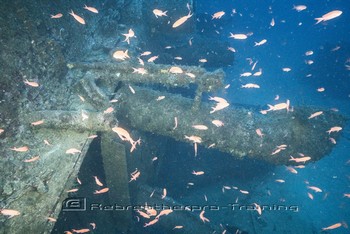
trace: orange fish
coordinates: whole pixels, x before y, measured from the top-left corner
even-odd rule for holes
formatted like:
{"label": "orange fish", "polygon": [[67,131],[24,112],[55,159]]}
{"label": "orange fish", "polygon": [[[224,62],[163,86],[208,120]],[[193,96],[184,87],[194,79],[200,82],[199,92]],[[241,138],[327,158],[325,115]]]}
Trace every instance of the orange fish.
{"label": "orange fish", "polygon": [[171,73],[175,74],[179,74],[183,73],[183,70],[179,67],[174,66],[170,68],[169,71]]}
{"label": "orange fish", "polygon": [[151,216],[146,213],[142,211],[138,210],[135,212],[139,213],[139,215],[143,217],[144,218],[145,218],[149,219],[150,217]]}
{"label": "orange fish", "polygon": [[84,8],[85,9],[89,11],[97,14],[98,12],[98,10],[97,9],[93,7],[89,7],[85,5]]}
{"label": "orange fish", "polygon": [[114,110],[114,108],[112,107],[107,108],[103,113],[106,114],[112,113]]}
{"label": "orange fish", "polygon": [[145,223],[143,227],[145,227],[153,225],[158,222],[159,219],[155,219],[147,223]]}
{"label": "orange fish", "polygon": [[265,135],[261,132],[263,131],[259,128],[255,130],[257,131],[256,132],[258,136],[262,137]]}
{"label": "orange fish", "polygon": [[314,19],[317,20],[316,24],[317,24],[323,21],[327,21],[335,18],[340,16],[342,13],[342,11],[337,10],[333,10],[335,11],[332,11],[326,14],[322,15],[322,17],[316,18]]}
{"label": "orange fish", "polygon": [[137,179],[140,175],[140,171],[136,170],[134,174],[133,172],[131,175],[131,178],[129,182],[134,181],[138,180]]}
{"label": "orange fish", "polygon": [[40,157],[38,156],[34,156],[36,157],[33,157],[29,159],[24,160],[24,162],[28,162],[26,163],[31,162],[37,161]]}
{"label": "orange fish", "polygon": [[17,152],[26,152],[30,149],[26,146],[22,146],[24,147],[18,147],[20,148],[15,147],[11,148],[10,149]]}
{"label": "orange fish", "polygon": [[84,25],[85,24],[85,20],[81,17],[77,15],[72,11],[74,10],[71,10],[71,12],[69,14],[74,17],[75,20],[79,22],[79,23]]}
{"label": "orange fish", "polygon": [[37,87],[40,85],[36,82],[28,81],[27,79],[23,82],[26,84],[33,87]]}
{"label": "orange fish", "polygon": [[176,229],[182,229],[184,227],[180,225],[178,225],[174,227],[173,230]]}
{"label": "orange fish", "polygon": [[154,14],[156,18],[164,16],[167,16],[167,11],[163,11],[158,9],[154,9],[153,11],[153,15]]}
{"label": "orange fish", "polygon": [[293,9],[299,12],[304,10],[307,9],[307,6],[303,5],[297,5],[295,6],[294,4]]}
{"label": "orange fish", "polygon": [[210,220],[208,218],[204,217],[205,210],[204,212],[204,210],[202,211],[201,212],[199,216],[201,220],[205,223],[206,222],[210,222]]}
{"label": "orange fish", "polygon": [[167,215],[173,212],[173,210],[171,209],[165,209],[163,210],[154,218],[159,219],[161,216],[166,215]]}
{"label": "orange fish", "polygon": [[311,119],[323,114],[323,111],[320,111],[316,112],[312,114],[307,118],[310,119]]}
{"label": "orange fish", "polygon": [[0,129],[0,134],[2,134],[5,130],[4,129]]}
{"label": "orange fish", "polygon": [[101,183],[97,176],[93,176],[95,180],[95,183],[99,186],[104,186],[103,183]]}
{"label": "orange fish", "polygon": [[212,19],[219,19],[226,14],[225,13],[224,11],[220,11],[218,12],[217,12],[212,15]]}
{"label": "orange fish", "polygon": [[51,222],[56,222],[58,220],[56,219],[51,217],[47,217],[47,220]]}
{"label": "orange fish", "polygon": [[342,130],[342,127],[336,126],[335,126],[331,128],[327,131],[325,132],[328,132],[330,134],[332,132],[338,132]]}
{"label": "orange fish", "polygon": [[321,87],[317,89],[318,92],[322,92],[325,91],[325,88]]}
{"label": "orange fish", "polygon": [[229,39],[230,38],[241,40],[247,39],[247,35],[245,34],[236,34],[230,33]]}
{"label": "orange fish", "polygon": [[247,83],[249,84],[242,85],[241,88],[260,88],[260,86],[256,84],[251,83]]}
{"label": "orange fish", "polygon": [[130,43],[130,38],[135,37],[135,34],[133,30],[131,29],[130,28],[127,34],[121,34],[123,35],[127,38],[123,41],[125,42],[126,41],[129,45]]}
{"label": "orange fish", "polygon": [[75,229],[72,229],[73,232],[78,233],[85,233],[90,232],[90,229],[85,228],[83,229],[77,229],[79,230]]}
{"label": "orange fish", "polygon": [[71,148],[67,150],[66,149],[66,154],[73,154],[73,155],[77,153],[81,153],[81,151],[75,148]]}
{"label": "orange fish", "polygon": [[56,19],[60,18],[64,15],[60,13],[57,14],[53,15],[51,15],[51,18]]}
{"label": "orange fish", "polygon": [[291,159],[289,159],[289,161],[293,161],[297,163],[301,162],[304,163],[307,161],[308,161],[312,158],[311,157],[307,157],[309,156],[299,158],[295,158],[291,156],[290,155]]}
{"label": "orange fish", "polygon": [[75,192],[76,192],[80,189],[75,188],[67,191],[68,193]]}
{"label": "orange fish", "polygon": [[286,169],[292,173],[297,174],[298,173],[297,170],[296,170],[292,167],[287,167]]}
{"label": "orange fish", "polygon": [[123,50],[118,50],[113,53],[113,58],[115,59],[124,61],[126,58],[130,58],[128,54],[128,50],[122,51]]}
{"label": "orange fish", "polygon": [[202,175],[205,173],[202,171],[193,171],[192,174],[198,176],[198,175]]}
{"label": "orange fish", "polygon": [[174,28],[178,27],[187,21],[193,14],[192,15],[190,11],[187,16],[184,16],[177,20],[172,26],[172,28]]}
{"label": "orange fish", "polygon": [[280,179],[276,179],[275,181],[281,183],[285,183],[285,180]]}
{"label": "orange fish", "polygon": [[192,127],[198,130],[206,130],[209,128],[207,126],[203,125],[192,125]]}
{"label": "orange fish", "polygon": [[9,216],[9,218],[13,218],[12,217],[20,215],[20,212],[16,210],[8,209],[1,209],[0,212],[2,215]]}
{"label": "orange fish", "polygon": [[337,223],[335,224],[334,224],[330,226],[323,228],[321,229],[324,230],[330,230],[338,228],[342,226],[342,224],[341,223]]}
{"label": "orange fish", "polygon": [[164,199],[166,197],[167,193],[167,192],[166,188],[163,188],[163,193],[161,198]]}
{"label": "orange fish", "polygon": [[309,198],[312,200],[314,199],[313,195],[312,194],[308,192],[309,193],[307,193]]}
{"label": "orange fish", "polygon": [[148,62],[153,62],[157,59],[158,59],[159,56],[153,56],[146,61]]}
{"label": "orange fish", "polygon": [[100,190],[95,190],[94,194],[100,194],[105,193],[109,191],[109,188],[104,188]]}
{"label": "orange fish", "polygon": [[224,124],[222,121],[218,120],[213,120],[212,122],[216,127],[220,127],[225,125]]}
{"label": "orange fish", "polygon": [[38,120],[40,121],[32,122],[31,125],[36,126],[44,123],[44,120]]}
{"label": "orange fish", "polygon": [[306,187],[316,192],[321,192],[323,191],[319,188],[314,186],[308,186]]}

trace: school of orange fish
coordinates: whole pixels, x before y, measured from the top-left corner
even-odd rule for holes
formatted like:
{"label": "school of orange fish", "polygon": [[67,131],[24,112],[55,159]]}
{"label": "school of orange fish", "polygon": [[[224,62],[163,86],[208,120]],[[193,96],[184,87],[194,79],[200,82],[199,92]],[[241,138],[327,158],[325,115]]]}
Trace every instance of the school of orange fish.
{"label": "school of orange fish", "polygon": [[[146,227],[156,224],[162,216],[171,214],[173,210],[169,209],[158,212],[151,207],[144,205],[144,211],[138,210],[137,220],[141,218],[148,219],[154,218],[143,225]],[[136,146],[141,144],[141,139],[134,140],[126,129],[119,127],[111,128],[119,137],[123,141],[128,141],[131,145],[131,152],[136,149]],[[304,168],[304,163],[312,158],[299,153],[299,157],[290,156],[290,161],[302,164],[297,166],[293,167],[289,166],[285,168],[292,173],[298,173],[295,168]],[[290,100],[273,105],[267,104],[269,109],[260,111],[261,114],[266,114],[270,111],[279,111],[283,110],[290,111]],[[209,113],[219,111],[229,106],[229,103],[224,98],[218,97],[211,97],[208,99],[217,103]],[[317,24],[339,17],[343,12],[338,10],[333,10],[315,19]],[[193,15],[188,4],[187,5],[188,13],[174,22],[171,27],[176,28],[186,23]],[[104,185],[97,176],[92,176],[99,189],[92,192],[97,195],[108,192],[109,188]],[[130,58],[127,50],[116,50],[112,56],[117,61],[123,61]],[[184,74],[195,79],[195,74],[184,71],[180,66],[172,66],[167,72],[174,74]],[[186,135],[183,137],[194,144],[195,156],[197,155],[197,145],[202,142],[201,137],[193,135],[189,136]],[[86,233],[96,228],[96,223],[90,223],[91,228],[73,229],[64,232],[67,234],[76,233]],[[20,215],[20,211],[5,208],[0,210],[1,214],[10,218]],[[241,33],[230,33],[229,38],[237,40],[246,40],[252,33],[245,34]],[[323,231],[343,227],[347,228],[347,224],[344,221],[322,228]],[[123,42],[130,44],[130,40],[135,37],[135,32],[130,28],[127,33],[121,34],[126,37]],[[167,10],[154,9],[152,12],[156,18],[163,17],[168,17]],[[79,24],[86,25],[85,20],[71,10],[69,13]],[[130,182],[136,181],[141,176],[141,172],[137,169],[130,174]],[[260,68],[256,73],[245,72],[240,75],[241,77],[258,76],[262,75],[262,69]],[[223,10],[212,14],[212,20],[220,20],[226,14]],[[243,190],[233,186],[223,186],[222,191],[233,189],[237,190],[243,194],[249,194],[249,191]],[[18,152],[26,152],[30,150],[28,146],[12,147],[9,149]],[[143,75],[147,74],[147,70],[143,67],[133,68],[133,73]],[[141,66],[144,66],[144,62],[140,57],[152,55],[151,51],[144,51],[137,58]],[[25,79],[24,84],[35,88],[39,87],[39,83]],[[287,148],[287,145],[279,145],[270,155],[276,154]],[[252,83],[241,85],[241,88],[260,88],[260,85]],[[208,127],[201,124],[192,125],[193,129],[205,131]],[[298,12],[308,9],[306,5],[297,5],[292,8]],[[84,5],[84,9],[95,14],[99,13],[97,9],[93,7]],[[23,161],[26,163],[32,163],[40,159],[40,156],[34,156]],[[71,148],[66,150],[66,154],[74,154],[81,153],[79,149]],[[333,126],[326,133],[338,132],[343,129],[338,126]],[[323,114],[323,111],[317,111],[308,117],[309,120],[317,117]],[[221,127],[225,125],[222,121],[216,119],[211,122],[217,127]],[[204,222],[211,222],[204,215],[204,209],[199,215],[200,220]],[[307,186],[308,189],[318,193],[323,190],[315,186]],[[261,128],[257,128],[256,133],[261,139],[265,135]],[[261,46],[268,42],[265,38],[260,41],[255,43],[254,46]],[[257,203],[253,203],[259,215],[262,215],[262,209]],[[115,110],[112,106],[103,111],[104,114],[110,114]],[[31,123],[32,127],[45,123],[44,119]],[[193,170],[192,174],[196,176],[204,175],[205,171],[197,171]],[[52,19],[58,19],[64,16],[61,12],[51,16]],[[252,59],[248,58],[250,65],[253,65],[250,71],[253,71],[258,62],[253,63]],[[152,63],[159,57],[157,56],[152,56],[146,61]],[[177,128],[179,119],[175,116],[173,130]],[[82,120],[88,119],[88,115],[82,110]],[[162,200],[167,196],[167,191],[166,188],[163,189]],[[71,188],[67,193],[77,192],[79,188]],[[51,217],[46,217],[47,221],[54,222],[57,220]],[[183,229],[184,225],[177,225],[172,229]],[[273,17],[270,23],[271,28],[275,26],[275,21]],[[281,69],[285,72],[290,72],[291,68],[285,67]],[[309,56],[313,54],[313,51],[306,51],[304,55]],[[279,183],[286,183],[282,178],[274,180]],[[227,47],[230,52],[237,52],[233,47]],[[160,96],[155,100],[159,101],[163,100],[166,96]],[[325,87],[321,87],[316,90],[320,92],[325,91]],[[207,62],[206,58],[202,58],[198,61],[202,63]],[[307,194],[310,199],[313,199],[313,195],[309,191]],[[350,193],[345,193],[344,198],[350,198]],[[88,136],[89,140],[97,137],[97,135]],[[130,91],[135,94],[135,91],[129,84]],[[307,60],[306,64],[312,64],[313,60]],[[329,138],[332,143],[336,144],[334,138]],[[84,97],[78,95],[81,101],[85,101]],[[174,60],[182,60],[182,57],[175,57]],[[44,144],[51,145],[48,141],[44,140]],[[233,9],[231,13],[235,14],[237,10]],[[110,100],[111,104],[119,100]],[[0,129],[1,135],[6,129]],[[215,143],[209,146],[209,148],[214,147]],[[78,185],[82,182],[77,178]],[[278,94],[274,100],[279,100]],[[159,159],[155,157],[151,161]],[[167,45],[166,49],[172,47]],[[189,186],[195,183],[188,183]],[[192,43],[190,38],[189,45]],[[225,89],[231,86],[227,85]],[[172,23],[168,20],[168,24]],[[154,192],[149,196],[153,196]],[[225,229],[222,233],[226,233]]]}

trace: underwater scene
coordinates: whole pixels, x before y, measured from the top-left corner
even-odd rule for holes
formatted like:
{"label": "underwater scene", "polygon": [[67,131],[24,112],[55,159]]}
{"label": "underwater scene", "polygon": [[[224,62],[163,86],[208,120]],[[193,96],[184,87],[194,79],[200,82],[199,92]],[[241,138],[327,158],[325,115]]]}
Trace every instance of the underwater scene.
{"label": "underwater scene", "polygon": [[0,5],[0,234],[25,233],[68,234],[79,233],[120,234],[159,233],[227,234],[350,233],[350,2],[346,0],[293,1],[283,0],[250,1],[238,0],[74,0],[3,1]]}

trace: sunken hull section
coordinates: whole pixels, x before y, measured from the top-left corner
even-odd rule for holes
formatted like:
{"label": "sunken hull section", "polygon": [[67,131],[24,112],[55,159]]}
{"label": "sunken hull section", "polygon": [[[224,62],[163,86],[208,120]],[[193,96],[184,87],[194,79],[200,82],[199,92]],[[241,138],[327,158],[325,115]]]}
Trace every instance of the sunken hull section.
{"label": "sunken hull section", "polygon": [[[247,158],[264,160],[277,165],[295,165],[290,156],[297,158],[300,157],[299,152],[312,158],[306,162],[316,161],[329,154],[334,145],[329,138],[337,139],[340,133],[330,133],[325,132],[334,126],[343,126],[346,120],[340,115],[332,111],[324,111],[323,115],[308,120],[308,116],[318,110],[300,107],[288,112],[285,110],[271,111],[264,115],[260,113],[258,109],[230,106],[222,110],[210,114],[211,107],[216,104],[203,103],[198,110],[192,108],[193,100],[177,95],[172,95],[148,89],[136,89],[135,95],[125,88],[123,92],[119,113],[126,117],[133,127],[157,134],[171,137],[179,141],[186,141],[192,143],[184,136],[199,136],[203,140],[199,145],[207,148],[211,145],[220,151],[230,153],[234,157],[242,159]],[[210,122],[215,119],[221,120],[225,125],[221,127],[217,127]],[[191,126],[200,124],[208,126],[208,130],[197,130]],[[259,127],[264,134],[261,138],[256,132]],[[176,116],[179,124],[175,129],[174,120]],[[277,150],[279,145],[287,145],[281,150]],[[166,97],[160,101],[155,100],[160,96]],[[199,147],[198,154],[202,153]]]}

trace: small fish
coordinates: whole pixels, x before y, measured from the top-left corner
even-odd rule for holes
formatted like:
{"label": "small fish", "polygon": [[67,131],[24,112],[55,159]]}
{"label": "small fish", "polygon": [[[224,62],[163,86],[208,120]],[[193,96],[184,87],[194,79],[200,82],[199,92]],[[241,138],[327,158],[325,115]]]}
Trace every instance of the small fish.
{"label": "small fish", "polygon": [[93,139],[99,136],[97,135],[91,135],[87,137],[89,139]]}
{"label": "small fish", "polygon": [[73,232],[78,233],[85,233],[90,232],[90,229],[86,228],[82,229],[77,229],[79,230],[75,229],[72,229]]}
{"label": "small fish", "polygon": [[132,88],[133,87],[129,85],[129,88],[132,93],[135,94],[135,90]]}
{"label": "small fish", "polygon": [[130,28],[127,34],[121,34],[123,35],[127,38],[123,41],[125,42],[126,41],[129,45],[130,43],[130,38],[136,37],[135,36],[135,34],[133,30],[131,29]]}
{"label": "small fish", "polygon": [[34,156],[36,157],[33,157],[29,159],[23,160],[25,162],[30,163],[28,162],[33,162],[39,160],[40,157],[38,156]]}
{"label": "small fish", "polygon": [[230,33],[229,39],[230,38],[241,40],[247,39],[247,35],[245,34],[236,34]]}
{"label": "small fish", "polygon": [[243,194],[249,194],[249,192],[245,190],[238,190]]}
{"label": "small fish", "polygon": [[251,83],[247,83],[249,84],[242,85],[241,88],[260,88],[260,86],[256,84]]}
{"label": "small fish", "polygon": [[256,134],[262,138],[264,135],[262,132],[263,131],[259,128],[258,128],[254,131],[256,131]]}
{"label": "small fish", "polygon": [[163,193],[161,197],[161,199],[164,199],[166,197],[167,193],[167,189],[165,188],[163,188]]}
{"label": "small fish", "polygon": [[270,24],[271,27],[274,27],[275,26],[275,22],[274,18],[272,18]]}
{"label": "small fish", "polygon": [[112,107],[107,108],[103,113],[106,114],[112,113],[114,110],[114,108]]}
{"label": "small fish", "polygon": [[319,92],[324,92],[325,90],[325,88],[321,87],[316,90]]}
{"label": "small fish", "polygon": [[164,16],[167,16],[167,11],[163,11],[158,9],[154,9],[153,11],[153,15],[154,14],[156,18]]}
{"label": "small fish", "polygon": [[236,52],[236,50],[232,47],[228,47],[227,49],[232,52]]}
{"label": "small fish", "polygon": [[98,10],[97,9],[93,7],[89,7],[86,5],[84,5],[84,9],[88,10],[89,11],[97,14],[98,12]]}
{"label": "small fish", "polygon": [[153,56],[146,61],[148,62],[153,62],[157,59],[158,59],[159,56]]}
{"label": "small fish", "polygon": [[316,24],[320,23],[320,22],[324,21],[324,22],[335,18],[340,16],[342,13],[343,12],[339,10],[336,10],[329,12],[326,14],[322,15],[322,17],[316,18],[314,19],[317,20]]}
{"label": "small fish", "polygon": [[156,100],[157,101],[163,100],[165,97],[166,96],[158,96]]}
{"label": "small fish", "polygon": [[199,62],[204,63],[208,62],[207,61],[207,59],[199,59]]}
{"label": "small fish", "polygon": [[47,217],[47,220],[50,222],[56,222],[58,220],[56,219],[51,217]]}
{"label": "small fish", "polygon": [[329,140],[330,140],[332,144],[336,144],[337,143],[335,139],[333,138],[329,138]]}
{"label": "small fish", "polygon": [[93,176],[95,180],[95,183],[99,186],[104,186],[103,183],[101,183],[97,176]]}
{"label": "small fish", "polygon": [[44,144],[48,145],[52,145],[46,140],[47,139],[43,140]]}
{"label": "small fish", "polygon": [[224,11],[220,11],[218,12],[217,12],[212,15],[212,19],[219,19],[226,14],[225,13]]}
{"label": "small fish", "polygon": [[204,215],[205,211],[204,210],[202,211],[201,212],[199,216],[200,218],[203,222],[203,223],[208,222],[210,222],[208,218],[204,217]]}
{"label": "small fish", "polygon": [[299,173],[296,171],[298,170],[296,170],[292,167],[287,167],[286,169],[292,173],[295,174]]}
{"label": "small fish", "polygon": [[222,121],[218,120],[213,120],[212,122],[216,127],[220,127],[224,126],[224,123]]}
{"label": "small fish", "polygon": [[331,128],[327,131],[325,131],[329,133],[329,134],[333,132],[338,132],[342,130],[342,127],[336,126],[335,126]]}
{"label": "small fish", "polygon": [[174,66],[170,68],[169,71],[171,73],[175,74],[179,74],[183,73],[183,71],[180,67]]}
{"label": "small fish", "polygon": [[85,102],[84,96],[83,98],[81,95],[78,95],[81,101],[84,102]]}
{"label": "small fish", "polygon": [[51,15],[52,20],[53,19],[57,19],[62,17],[64,15],[61,13],[57,13],[59,14]]}
{"label": "small fish", "polygon": [[44,120],[38,120],[40,121],[32,122],[31,124],[32,126],[36,126],[44,123]]}
{"label": "small fish", "polygon": [[39,87],[39,84],[37,82],[29,81],[27,79],[23,82],[26,84],[33,87]]}
{"label": "small fish", "polygon": [[291,70],[291,68],[286,67],[281,69],[285,72],[290,72]]}
{"label": "small fish", "polygon": [[256,46],[260,46],[266,43],[267,41],[268,40],[264,39],[259,42],[253,42],[255,43],[254,48]]}
{"label": "small fish", "polygon": [[253,203],[255,207],[255,208],[257,211],[260,216],[262,213],[262,209],[261,208],[257,203]]}
{"label": "small fish", "polygon": [[196,76],[192,73],[185,73],[185,75],[189,76],[191,78],[195,78]]}
{"label": "small fish", "polygon": [[172,26],[172,28],[174,28],[178,27],[187,21],[193,14],[191,14],[190,10],[187,16],[184,16],[177,20]]}
{"label": "small fish", "polygon": [[73,16],[74,19],[81,24],[85,25],[85,20],[81,17],[77,15],[73,12],[73,10],[70,11],[72,12],[68,13],[72,16]]}
{"label": "small fish", "polygon": [[252,75],[252,73],[250,72],[245,72],[241,74],[240,73],[240,77],[247,77]]}
{"label": "small fish", "polygon": [[314,186],[308,186],[306,187],[316,192],[321,192],[323,191],[319,188]]}
{"label": "small fish", "polygon": [[124,61],[126,58],[130,58],[128,54],[128,50],[122,51],[123,50],[118,50],[113,53],[113,58],[115,58],[115,59]]}
{"label": "small fish", "polygon": [[279,179],[274,180],[279,183],[285,183],[285,180]]}
{"label": "small fish", "polygon": [[309,198],[312,200],[314,199],[314,196],[310,193],[309,192],[307,193]]}
{"label": "small fish", "polygon": [[198,176],[199,175],[203,175],[204,173],[204,171],[192,171],[192,174]]}
{"label": "small fish", "polygon": [[100,194],[105,193],[109,191],[109,188],[104,188],[100,190],[95,190],[94,194]]}
{"label": "small fish", "polygon": [[16,210],[8,209],[1,209],[0,213],[3,215],[8,216],[10,217],[8,218],[12,218],[12,217],[20,215],[20,212]]}
{"label": "small fish", "polygon": [[323,111],[320,111],[316,112],[312,114],[307,118],[310,119],[311,119],[323,114]]}
{"label": "small fish", "polygon": [[81,185],[82,183],[78,177],[76,179],[79,184]]}
{"label": "small fish", "polygon": [[0,134],[2,134],[5,130],[4,129],[0,129]]}
{"label": "small fish", "polygon": [[301,162],[304,163],[307,161],[308,161],[312,158],[311,157],[307,157],[309,156],[299,158],[295,158],[291,156],[290,155],[291,159],[289,159],[289,161],[293,161],[297,163]]}
{"label": "small fish", "polygon": [[138,210],[136,212],[141,216],[144,218],[149,219],[150,217],[151,216],[146,213],[142,211]]}
{"label": "small fish", "polygon": [[206,130],[209,128],[207,126],[203,125],[192,125],[192,127],[198,130]]}
{"label": "small fish", "polygon": [[14,147],[9,149],[17,152],[26,152],[30,149],[26,146],[22,146],[24,147],[18,147],[20,148]]}
{"label": "small fish", "polygon": [[142,56],[146,56],[151,54],[153,52],[147,51],[144,52],[139,55]]}
{"label": "small fish", "polygon": [[73,188],[75,189],[71,189],[67,191],[67,193],[71,193],[76,192],[80,189],[77,188]]}
{"label": "small fish", "polygon": [[305,56],[309,56],[313,55],[314,52],[310,50],[311,51],[306,51],[305,54]]}
{"label": "small fish", "polygon": [[338,223],[334,224],[330,226],[323,228],[322,227],[323,232],[325,230],[330,230],[338,228],[342,226],[342,224],[341,223]]}
{"label": "small fish", "polygon": [[176,56],[178,57],[174,57],[174,59],[178,60],[182,60],[182,57]]}
{"label": "small fish", "polygon": [[81,151],[75,148],[71,148],[67,150],[66,149],[66,154],[73,154],[73,155],[77,153],[81,153]]}
{"label": "small fish", "polygon": [[307,9],[307,6],[303,5],[293,5],[293,9],[299,12],[304,10]]}
{"label": "small fish", "polygon": [[178,120],[177,117],[174,117],[174,125],[173,130],[177,128],[178,124]]}
{"label": "small fish", "polygon": [[176,229],[181,229],[185,226],[178,225],[174,227],[173,230]]}
{"label": "small fish", "polygon": [[156,218],[151,221],[147,223],[145,223],[143,227],[147,227],[153,225],[158,222],[159,219]]}

